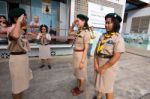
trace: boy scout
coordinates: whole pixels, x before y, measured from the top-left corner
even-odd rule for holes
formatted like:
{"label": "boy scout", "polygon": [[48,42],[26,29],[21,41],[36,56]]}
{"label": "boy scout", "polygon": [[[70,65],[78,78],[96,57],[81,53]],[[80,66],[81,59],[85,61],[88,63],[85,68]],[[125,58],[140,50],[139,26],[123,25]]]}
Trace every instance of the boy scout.
{"label": "boy scout", "polygon": [[23,40],[26,38],[22,38],[25,33],[25,31],[21,28],[24,27],[26,24],[26,14],[24,9],[18,8],[14,8],[16,9],[11,10],[9,14],[10,19],[12,23],[13,23],[8,32],[8,36],[9,42],[8,50],[10,51],[10,55],[9,64],[10,74],[12,82],[12,95],[13,99],[22,99],[22,95],[24,90],[28,89],[29,85],[29,81],[31,80],[33,76],[32,77],[32,72],[29,66],[29,61],[27,53],[27,49],[28,49],[26,44],[28,44],[26,40]]}
{"label": "boy scout", "polygon": [[105,93],[106,95],[106,99],[113,99],[113,88],[117,72],[118,67],[117,65],[121,55],[121,53],[125,52],[125,46],[124,41],[121,35],[118,33],[120,28],[120,23],[122,20],[120,16],[115,13],[110,13],[105,16],[105,27],[107,32],[104,34],[103,34],[101,38],[100,38],[95,51],[94,60],[94,67],[96,74],[95,85],[97,93],[97,96],[93,98],[96,99],[101,99],[101,98]]}
{"label": "boy scout", "polygon": [[74,74],[77,80],[78,84],[79,85],[71,90],[71,91],[74,96],[76,96],[82,93],[83,93],[85,84],[85,82],[87,75],[87,53],[90,40],[90,36],[91,36],[89,29],[88,22],[87,24],[88,20],[88,17],[84,15],[80,14],[76,16],[78,17],[77,18],[74,22],[72,28],[71,27],[72,32],[74,32],[73,29],[76,24],[78,27],[78,31],[75,35],[74,50],[73,58],[74,70]]}

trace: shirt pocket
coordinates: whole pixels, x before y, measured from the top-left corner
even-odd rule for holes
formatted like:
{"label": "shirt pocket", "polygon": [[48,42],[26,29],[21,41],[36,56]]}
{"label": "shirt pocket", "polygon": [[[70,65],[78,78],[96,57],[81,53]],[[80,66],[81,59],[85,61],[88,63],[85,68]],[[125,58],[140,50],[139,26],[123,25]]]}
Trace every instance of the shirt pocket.
{"label": "shirt pocket", "polygon": [[111,51],[109,52],[113,52],[114,48],[114,42],[112,40],[108,40],[104,46],[106,50]]}
{"label": "shirt pocket", "polygon": [[81,35],[80,34],[77,38],[76,42],[80,44],[83,43],[83,36]]}

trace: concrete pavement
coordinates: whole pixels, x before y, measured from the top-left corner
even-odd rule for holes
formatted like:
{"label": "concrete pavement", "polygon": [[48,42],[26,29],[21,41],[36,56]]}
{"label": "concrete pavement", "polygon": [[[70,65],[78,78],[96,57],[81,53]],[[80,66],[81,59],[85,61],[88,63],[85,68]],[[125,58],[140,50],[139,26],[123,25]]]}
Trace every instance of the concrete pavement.
{"label": "concrete pavement", "polygon": [[[34,57],[30,58],[30,65],[33,71],[34,77],[35,78],[31,81],[31,85],[30,88],[26,91],[24,95],[24,99],[91,99],[94,94],[94,88],[93,84],[94,74],[92,64],[93,64],[92,57],[88,62],[88,79],[86,91],[85,93],[77,97],[73,97],[70,92],[70,89],[74,87],[76,83],[75,79],[72,73],[73,72],[72,63],[72,57],[71,55],[69,56],[56,56],[51,59],[52,69],[50,70],[47,68],[40,69],[39,66],[39,62],[38,58]],[[119,70],[115,86],[115,99],[138,99],[142,96],[148,93],[150,93],[150,58],[148,57],[138,55],[129,53],[124,53],[126,54],[123,54],[119,64]],[[9,71],[8,64],[8,59],[1,59],[0,62],[0,99],[11,99],[11,87]],[[141,98],[144,99],[150,99],[150,97],[146,98]]]}

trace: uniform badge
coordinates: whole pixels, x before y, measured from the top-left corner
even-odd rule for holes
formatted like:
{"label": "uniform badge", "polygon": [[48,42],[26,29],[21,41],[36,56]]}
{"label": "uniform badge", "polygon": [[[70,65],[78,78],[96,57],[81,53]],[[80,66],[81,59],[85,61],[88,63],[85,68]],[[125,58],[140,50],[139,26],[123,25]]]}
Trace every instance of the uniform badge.
{"label": "uniform badge", "polygon": [[107,44],[111,44],[115,43],[111,40],[107,41]]}
{"label": "uniform badge", "polygon": [[80,35],[77,36],[80,38],[82,38],[82,36]]}

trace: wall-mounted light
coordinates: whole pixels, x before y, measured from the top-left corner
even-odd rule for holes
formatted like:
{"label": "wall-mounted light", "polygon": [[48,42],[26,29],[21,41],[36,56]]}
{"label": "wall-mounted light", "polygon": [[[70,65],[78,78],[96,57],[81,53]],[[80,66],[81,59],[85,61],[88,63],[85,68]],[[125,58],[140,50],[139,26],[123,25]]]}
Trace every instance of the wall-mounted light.
{"label": "wall-mounted light", "polygon": [[51,0],[42,0],[42,13],[46,14],[50,14],[51,12]]}

